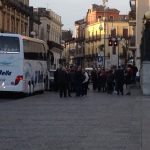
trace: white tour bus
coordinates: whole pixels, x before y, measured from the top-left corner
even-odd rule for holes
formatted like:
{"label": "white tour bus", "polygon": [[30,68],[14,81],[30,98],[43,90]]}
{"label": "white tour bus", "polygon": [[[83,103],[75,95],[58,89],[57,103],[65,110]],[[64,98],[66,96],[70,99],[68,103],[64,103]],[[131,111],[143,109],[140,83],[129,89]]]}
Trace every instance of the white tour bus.
{"label": "white tour bus", "polygon": [[45,90],[45,86],[47,81],[47,44],[43,41],[36,39],[23,36],[18,34],[14,34],[0,33],[0,92],[13,92],[22,93],[30,95],[34,93],[35,92],[39,91],[43,92]]}

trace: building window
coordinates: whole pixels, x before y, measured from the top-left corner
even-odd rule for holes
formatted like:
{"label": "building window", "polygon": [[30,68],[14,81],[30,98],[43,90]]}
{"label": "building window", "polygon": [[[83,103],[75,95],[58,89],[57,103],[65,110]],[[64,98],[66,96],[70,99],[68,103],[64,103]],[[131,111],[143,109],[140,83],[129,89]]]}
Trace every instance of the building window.
{"label": "building window", "polygon": [[110,16],[109,18],[111,22],[112,21],[114,20],[114,16]]}
{"label": "building window", "polygon": [[15,30],[15,20],[13,16],[11,18],[11,32],[13,32],[14,34]]}
{"label": "building window", "polygon": [[123,28],[123,37],[126,38],[128,37],[128,28]]}
{"label": "building window", "polygon": [[114,29],[111,29],[111,37],[116,37],[116,28],[112,28]]}
{"label": "building window", "polygon": [[102,20],[102,16],[98,16],[98,20],[97,18],[98,21]]}
{"label": "building window", "polygon": [[10,23],[9,14],[7,17],[7,31],[10,32]]}
{"label": "building window", "polygon": [[19,33],[19,20],[17,18],[16,25],[16,32]]}
{"label": "building window", "polygon": [[26,22],[25,24],[25,35],[27,35],[27,30],[28,26]]}
{"label": "building window", "polygon": [[88,55],[90,55],[90,48],[88,48]]}
{"label": "building window", "polygon": [[47,24],[47,40],[49,41],[50,28],[50,26],[51,25]]}
{"label": "building window", "polygon": [[24,32],[23,26],[23,22],[21,20],[21,34],[25,33]]}

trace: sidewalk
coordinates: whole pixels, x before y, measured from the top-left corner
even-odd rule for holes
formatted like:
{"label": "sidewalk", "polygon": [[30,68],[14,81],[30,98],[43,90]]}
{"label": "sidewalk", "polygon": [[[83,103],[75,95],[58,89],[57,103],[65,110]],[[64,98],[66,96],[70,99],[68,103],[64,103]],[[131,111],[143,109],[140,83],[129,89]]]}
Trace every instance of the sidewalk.
{"label": "sidewalk", "polygon": [[135,83],[137,84],[132,84],[131,87],[131,95],[136,96],[143,96],[142,91],[140,85],[140,83]]}
{"label": "sidewalk", "polygon": [[143,96],[142,99],[142,115],[141,113],[142,117],[142,125],[141,123],[142,129],[142,136],[141,134],[142,142],[142,150],[150,150],[150,96]]}
{"label": "sidewalk", "polygon": [[136,96],[137,102],[139,106],[138,109],[140,109],[136,112],[138,112],[138,119],[139,117],[141,121],[140,122],[139,126],[141,126],[141,150],[150,150],[150,96],[144,96],[142,95],[142,91],[139,85],[133,85],[131,88],[131,94],[132,96]]}

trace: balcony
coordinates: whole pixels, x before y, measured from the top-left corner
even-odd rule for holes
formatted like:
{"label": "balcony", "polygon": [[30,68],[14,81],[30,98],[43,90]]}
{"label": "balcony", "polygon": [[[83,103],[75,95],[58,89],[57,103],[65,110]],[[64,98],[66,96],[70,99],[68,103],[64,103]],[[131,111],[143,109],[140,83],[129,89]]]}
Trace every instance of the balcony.
{"label": "balcony", "polygon": [[98,36],[90,36],[90,37],[85,39],[86,43],[99,41],[101,40],[101,36],[97,35]]}
{"label": "balcony", "polygon": [[58,49],[61,51],[63,50],[63,46],[53,41],[47,41],[47,42],[49,49],[57,48]]}
{"label": "balcony", "polygon": [[81,43],[79,42],[84,42],[85,41],[85,37],[77,37],[76,40],[76,42]]}
{"label": "balcony", "polygon": [[136,11],[130,11],[129,14],[129,25],[132,26],[136,26]]}

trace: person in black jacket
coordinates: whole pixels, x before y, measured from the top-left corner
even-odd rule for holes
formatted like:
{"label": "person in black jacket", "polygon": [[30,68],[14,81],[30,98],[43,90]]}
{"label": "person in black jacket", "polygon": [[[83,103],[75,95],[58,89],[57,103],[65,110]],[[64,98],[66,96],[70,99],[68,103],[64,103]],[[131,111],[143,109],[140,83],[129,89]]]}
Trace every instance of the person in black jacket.
{"label": "person in black jacket", "polygon": [[81,67],[79,66],[76,72],[75,73],[75,84],[76,96],[78,97],[83,95],[82,83],[84,80],[84,75],[83,75]]}
{"label": "person in black jacket", "polygon": [[57,69],[54,73],[54,91],[58,92],[56,91],[58,91],[58,70],[60,69]]}
{"label": "person in black jacket", "polygon": [[92,69],[94,70],[91,72],[91,77],[93,84],[93,90],[96,90],[97,88],[97,73],[96,69]]}
{"label": "person in black jacket", "polygon": [[98,70],[97,75],[97,84],[98,92],[102,91],[101,90],[102,84],[101,71],[102,70]]}
{"label": "person in black jacket", "polygon": [[117,94],[118,96],[119,94],[120,91],[123,96],[123,92],[124,78],[124,71],[125,70],[121,69],[120,65],[117,70],[116,70],[114,75],[115,79],[116,86]]}
{"label": "person in black jacket", "polygon": [[68,81],[66,70],[65,72],[65,68],[60,68],[58,71],[58,81],[59,93],[60,97],[64,96],[65,98],[67,95],[67,79]]}
{"label": "person in black jacket", "polygon": [[109,70],[107,76],[107,93],[112,94],[112,93],[114,89],[114,76],[112,70]]}
{"label": "person in black jacket", "polygon": [[107,91],[106,90],[106,80],[107,78],[105,70],[103,69],[101,72],[101,87],[103,92]]}
{"label": "person in black jacket", "polygon": [[67,76],[67,93],[70,98],[71,96],[71,76],[70,69],[68,69],[66,70]]}

